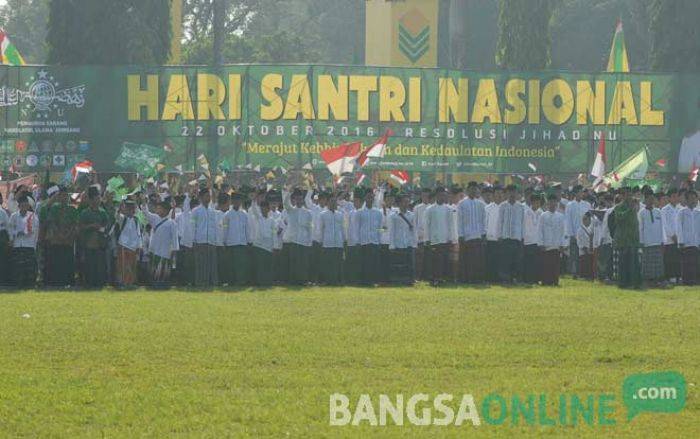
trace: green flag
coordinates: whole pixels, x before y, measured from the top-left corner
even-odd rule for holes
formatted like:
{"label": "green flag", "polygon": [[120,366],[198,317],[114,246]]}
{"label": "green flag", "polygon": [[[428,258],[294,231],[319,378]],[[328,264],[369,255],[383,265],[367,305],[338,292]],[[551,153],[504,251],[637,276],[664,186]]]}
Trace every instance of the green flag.
{"label": "green flag", "polygon": [[618,20],[607,67],[607,71],[613,73],[626,73],[630,71],[629,63],[624,36],[622,21]]}
{"label": "green flag", "polygon": [[125,142],[119,155],[115,161],[116,165],[122,168],[132,170],[144,176],[155,176],[157,173],[157,167],[165,154],[162,149],[148,145]]}
{"label": "green flag", "polygon": [[632,178],[630,179],[640,180],[645,178],[648,168],[648,156],[646,148],[644,148],[629,158],[604,177],[604,182],[607,187],[612,188],[618,188],[622,186],[625,179]]}

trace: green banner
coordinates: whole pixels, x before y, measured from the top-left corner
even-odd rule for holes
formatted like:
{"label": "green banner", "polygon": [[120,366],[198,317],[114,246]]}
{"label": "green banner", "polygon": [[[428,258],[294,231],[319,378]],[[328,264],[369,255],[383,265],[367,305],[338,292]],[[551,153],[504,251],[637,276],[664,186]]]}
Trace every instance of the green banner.
{"label": "green banner", "polygon": [[170,171],[181,165],[184,171],[197,171],[197,157],[205,153],[214,170],[223,161],[234,170],[251,166],[326,169],[318,152],[346,142],[361,141],[366,148],[391,129],[386,156],[369,164],[369,169],[440,173],[573,174],[589,172],[601,139],[606,139],[608,170],[615,167],[646,146],[649,152],[650,172],[665,173],[685,172],[695,158],[700,163],[700,118],[698,112],[700,89],[696,76],[632,74],[584,74],[549,71],[537,73],[501,72],[496,73],[427,69],[300,65],[236,65],[219,68],[197,67],[0,67],[0,169],[45,170],[62,171],[81,159],[92,159],[98,172],[130,172],[157,163],[159,170]]}

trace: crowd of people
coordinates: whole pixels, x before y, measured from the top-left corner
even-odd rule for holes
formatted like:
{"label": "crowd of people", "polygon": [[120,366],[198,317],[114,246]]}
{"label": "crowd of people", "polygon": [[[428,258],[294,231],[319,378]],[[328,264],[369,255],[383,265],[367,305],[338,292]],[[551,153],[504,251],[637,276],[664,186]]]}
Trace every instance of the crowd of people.
{"label": "crowd of people", "polygon": [[616,282],[623,288],[662,287],[675,284],[694,285],[698,282],[700,243],[700,212],[697,195],[691,186],[657,192],[648,187],[619,189],[597,193],[579,186],[563,189],[560,184],[524,188],[472,182],[465,187],[455,186],[402,190],[385,184],[341,190],[323,190],[286,186],[280,190],[206,183],[171,194],[167,184],[152,182],[117,200],[113,191],[103,189],[98,183],[73,196],[67,187],[50,183],[40,187],[17,186],[0,206],[0,287],[27,290],[35,287],[100,289],[108,285],[126,289],[147,286],[154,288],[207,288],[284,285],[409,285],[420,279],[433,283],[485,283],[558,285],[561,273],[589,281]]}

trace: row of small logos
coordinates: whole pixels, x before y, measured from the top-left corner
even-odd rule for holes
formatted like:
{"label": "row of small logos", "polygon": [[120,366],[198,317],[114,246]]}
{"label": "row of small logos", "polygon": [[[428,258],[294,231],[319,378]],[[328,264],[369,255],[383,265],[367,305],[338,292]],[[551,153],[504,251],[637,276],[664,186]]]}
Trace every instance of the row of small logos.
{"label": "row of small logos", "polygon": [[27,153],[51,153],[58,154],[65,153],[69,154],[78,152],[83,153],[89,152],[91,148],[90,142],[82,140],[71,140],[63,142],[58,142],[48,139],[38,141],[34,140],[14,139],[5,139],[0,142],[0,153],[18,153],[22,154]]}
{"label": "row of small logos", "polygon": [[85,156],[77,155],[55,154],[39,154],[17,155],[6,155],[0,154],[0,169],[8,169],[13,168],[18,170],[22,169],[43,168],[65,168],[73,165],[83,159]]}

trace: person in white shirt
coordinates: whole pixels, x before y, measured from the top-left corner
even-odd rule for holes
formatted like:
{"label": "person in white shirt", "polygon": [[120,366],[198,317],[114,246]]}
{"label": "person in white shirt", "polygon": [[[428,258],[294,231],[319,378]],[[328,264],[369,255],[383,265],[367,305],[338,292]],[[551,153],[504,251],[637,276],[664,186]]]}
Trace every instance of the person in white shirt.
{"label": "person in white shirt", "polygon": [[564,250],[568,245],[569,241],[566,232],[566,223],[564,215],[558,210],[559,204],[559,197],[555,194],[550,194],[547,198],[547,211],[541,215],[538,227],[539,232],[538,243],[541,249],[541,280],[543,285],[550,286],[555,286],[559,284],[559,278],[561,270],[561,256]]}
{"label": "person in white shirt", "polygon": [[612,239],[608,225],[608,221],[614,205],[614,196],[609,193],[599,196],[599,203],[597,207],[596,214],[593,218],[594,230],[594,243],[597,248],[596,267],[596,274],[598,279],[605,282],[611,281],[613,277],[613,254]]}
{"label": "person in white shirt", "polygon": [[121,207],[121,213],[118,214],[115,229],[117,248],[116,281],[118,286],[122,288],[135,288],[138,280],[138,267],[140,251],[142,247],[143,230],[138,220],[135,215],[136,211],[136,203],[132,200],[126,200]]}
{"label": "person in white shirt", "polygon": [[227,231],[224,223],[224,219],[230,208],[231,201],[228,193],[224,191],[220,191],[216,197],[215,217],[216,227],[216,239],[215,243],[217,256],[217,262],[218,270],[217,283],[223,286],[232,286],[233,278],[231,269],[229,268],[232,264],[230,260],[230,255],[225,243],[226,239]]}
{"label": "person in white shirt", "polygon": [[177,264],[178,268],[177,273],[179,286],[189,286],[194,285],[194,257],[193,252],[194,226],[191,213],[192,205],[196,208],[198,201],[195,195],[193,200],[189,193],[184,196],[181,213],[176,214],[175,221],[179,228],[180,249],[177,255]]}
{"label": "person in white shirt", "polygon": [[301,190],[296,189],[293,193],[284,192],[283,201],[288,223],[285,233],[285,242],[289,249],[289,283],[297,285],[303,285],[311,281],[310,272],[310,265],[312,253],[312,237],[313,217],[311,211],[304,206],[304,196]]}
{"label": "person in white shirt", "polygon": [[687,190],[685,194],[686,202],[686,206],[679,210],[678,219],[678,242],[681,252],[681,275],[683,285],[690,286],[696,285],[698,280],[698,259],[700,240],[699,241],[700,229],[700,211],[697,210],[698,206],[698,198],[697,193],[693,190]]}
{"label": "person in white shirt", "polygon": [[664,237],[662,213],[656,206],[656,198],[652,190],[650,189],[644,196],[644,202],[645,208],[639,210],[638,217],[640,232],[640,243],[642,250],[641,266],[642,280],[656,284],[660,284],[664,278],[664,254],[663,249]]}
{"label": "person in white shirt", "polygon": [[346,216],[346,229],[347,245],[346,260],[344,268],[344,275],[346,283],[355,284],[361,283],[362,269],[362,252],[360,240],[360,214],[364,201],[364,192],[362,188],[356,188],[353,192],[353,205],[352,209],[347,211]]}
{"label": "person in white shirt", "polygon": [[664,267],[665,276],[666,280],[676,283],[680,278],[680,268],[681,264],[680,251],[678,247],[678,214],[681,207],[679,203],[679,194],[677,189],[674,188],[667,191],[667,199],[668,203],[661,209],[663,233],[664,237],[663,241]]}
{"label": "person in white shirt", "polygon": [[458,206],[465,197],[462,188],[458,185],[453,185],[450,190],[448,203],[453,217],[452,222],[452,228],[450,232],[450,241],[451,243],[449,253],[449,272],[451,276],[451,281],[456,282],[460,281],[464,278],[464,274],[463,270],[460,266],[460,249],[458,211]]}
{"label": "person in white shirt", "polygon": [[12,214],[9,220],[9,232],[12,243],[12,251],[11,255],[13,280],[14,286],[20,289],[30,289],[36,287],[37,269],[36,249],[39,230],[39,218],[34,212],[30,210],[30,201],[27,195],[21,195],[17,199],[18,210]]}
{"label": "person in white shirt", "polygon": [[274,250],[276,238],[278,231],[278,226],[276,218],[271,214],[269,202],[265,198],[265,193],[261,192],[252,201],[248,214],[251,220],[252,228],[252,235],[253,283],[257,286],[266,287],[272,285],[275,279],[274,266]]}
{"label": "person in white shirt", "polygon": [[576,186],[572,189],[573,199],[566,204],[565,213],[567,228],[567,234],[570,240],[568,260],[569,264],[569,271],[575,278],[578,274],[578,258],[579,254],[576,239],[576,235],[580,227],[583,216],[592,208],[591,204],[587,201],[583,200],[583,188],[580,186]]}
{"label": "person in white shirt", "polygon": [[219,235],[218,215],[211,202],[211,194],[209,188],[204,188],[199,190],[199,206],[192,210],[191,214],[194,227],[194,238],[193,243],[195,287],[202,288],[209,288],[218,285],[218,267],[217,246]]}
{"label": "person in white shirt", "polygon": [[430,207],[426,212],[426,231],[427,235],[426,242],[429,245],[431,257],[431,280],[433,285],[436,286],[440,283],[446,281],[449,271],[449,253],[452,242],[452,236],[453,224],[455,217],[450,206],[446,204],[448,195],[445,188],[440,187],[436,189],[436,204]]}
{"label": "person in white shirt", "polygon": [[171,217],[171,210],[174,207],[166,201],[162,201],[157,204],[155,215],[146,209],[144,213],[151,227],[150,239],[148,244],[149,264],[149,269],[153,288],[164,288],[169,286],[171,271],[173,267],[174,258],[176,253],[179,249],[179,228],[177,224]]}
{"label": "person in white shirt", "polygon": [[578,276],[583,279],[588,280],[594,280],[594,253],[595,249],[594,238],[594,232],[593,217],[591,212],[587,212],[583,217],[576,236],[579,257],[578,266]]}
{"label": "person in white shirt", "polygon": [[359,229],[359,234],[361,249],[361,256],[362,266],[360,280],[361,283],[370,285],[378,283],[382,280],[381,265],[381,234],[384,220],[382,212],[380,209],[374,207],[374,193],[369,189],[364,195],[365,206],[358,211]]}
{"label": "person in white shirt", "polygon": [[541,262],[538,235],[540,218],[543,212],[541,208],[542,198],[540,194],[530,194],[528,203],[525,207],[524,212],[523,245],[523,262],[522,279],[525,284],[534,284],[538,282],[540,277],[539,274]]}
{"label": "person in white shirt", "polygon": [[4,287],[9,286],[10,282],[11,265],[10,262],[10,241],[9,220],[10,218],[4,208],[2,208],[2,197],[0,194],[0,287]]}
{"label": "person in white shirt", "polygon": [[304,201],[305,205],[312,215],[312,245],[309,275],[312,282],[318,282],[320,278],[322,243],[320,219],[322,212],[326,210],[328,204],[329,194],[324,191],[320,191],[317,195],[317,199],[318,203],[315,203],[313,199],[314,190],[310,189],[306,193]]}
{"label": "person in white shirt", "polygon": [[498,185],[494,188],[488,187],[483,190],[482,195],[486,204],[485,209],[486,250],[486,266],[487,280],[495,283],[498,279],[498,272],[500,253],[500,247],[498,227],[499,219],[499,206],[503,199],[503,190]]}
{"label": "person in white shirt", "polygon": [[521,279],[522,259],[523,228],[524,224],[524,206],[517,201],[518,197],[518,191],[516,185],[509,185],[506,190],[506,201],[502,202],[499,207],[498,235],[500,242],[500,254],[499,275],[501,282],[510,283]]}
{"label": "person in white shirt", "polygon": [[252,240],[249,215],[242,207],[243,199],[243,194],[236,192],[230,196],[231,205],[224,215],[223,222],[225,254],[224,258],[219,258],[220,274],[220,280],[225,284],[232,286],[244,286],[250,284],[252,271],[251,257],[249,245]]}
{"label": "person in white shirt", "polygon": [[425,220],[425,213],[428,207],[432,206],[432,191],[428,188],[422,188],[420,191],[420,203],[416,205],[413,209],[415,216],[418,243],[418,247],[416,251],[416,278],[420,280],[427,280],[426,276],[430,271],[429,266],[430,264],[429,255],[426,251],[425,243],[426,239]]}
{"label": "person in white shirt", "polygon": [[395,283],[411,285],[415,282],[415,250],[417,246],[417,234],[416,221],[414,213],[408,210],[410,201],[407,195],[403,194],[399,194],[397,198],[398,204],[398,211],[393,212],[390,216],[389,222],[391,261],[390,280]]}
{"label": "person in white shirt", "polygon": [[486,235],[486,203],[478,198],[478,184],[473,181],[468,183],[467,190],[467,196],[458,204],[458,227],[460,246],[460,264],[462,281],[469,283],[483,283],[486,279],[486,257],[484,243],[484,239]]}
{"label": "person in white shirt", "polygon": [[342,282],[345,239],[345,217],[344,213],[338,210],[337,201],[336,197],[332,194],[324,194],[327,201],[327,209],[322,212],[320,216],[321,252],[319,272],[319,281],[327,285],[338,285]]}

